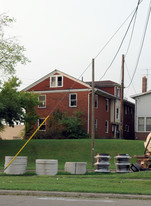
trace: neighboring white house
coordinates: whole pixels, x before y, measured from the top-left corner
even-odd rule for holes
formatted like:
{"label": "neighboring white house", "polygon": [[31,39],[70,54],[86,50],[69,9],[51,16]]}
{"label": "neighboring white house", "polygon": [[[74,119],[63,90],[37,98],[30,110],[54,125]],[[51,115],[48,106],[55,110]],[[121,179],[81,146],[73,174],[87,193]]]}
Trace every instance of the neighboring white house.
{"label": "neighboring white house", "polygon": [[147,89],[147,81],[146,77],[143,77],[142,88],[142,93],[134,95],[132,97],[135,101],[135,139],[140,139],[145,140],[147,136],[151,131],[151,89],[150,91],[146,91]]}

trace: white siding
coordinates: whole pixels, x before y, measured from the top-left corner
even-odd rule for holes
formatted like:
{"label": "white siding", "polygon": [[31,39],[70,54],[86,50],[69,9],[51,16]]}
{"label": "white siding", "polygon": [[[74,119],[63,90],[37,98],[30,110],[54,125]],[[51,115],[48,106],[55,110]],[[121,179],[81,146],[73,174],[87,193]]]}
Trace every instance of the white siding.
{"label": "white siding", "polygon": [[[143,95],[136,98],[135,99],[135,105],[136,103],[135,110],[135,129],[137,133],[138,131],[138,117],[151,117],[151,94],[146,94],[148,95]],[[145,123],[146,125],[146,121],[145,119]]]}

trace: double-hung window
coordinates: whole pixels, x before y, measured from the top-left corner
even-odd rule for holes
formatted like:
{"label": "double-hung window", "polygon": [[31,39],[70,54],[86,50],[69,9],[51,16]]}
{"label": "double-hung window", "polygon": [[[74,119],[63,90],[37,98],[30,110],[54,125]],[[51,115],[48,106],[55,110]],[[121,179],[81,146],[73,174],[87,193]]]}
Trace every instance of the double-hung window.
{"label": "double-hung window", "polygon": [[109,131],[109,124],[108,120],[106,120],[105,125],[105,132],[108,133]]}
{"label": "double-hung window", "polygon": [[119,120],[120,118],[120,109],[118,108],[116,108],[116,119]]}
{"label": "double-hung window", "polygon": [[45,131],[46,129],[46,122],[43,123],[43,122],[45,119],[46,118],[42,118],[38,119],[38,128],[42,123],[44,124],[40,127],[39,131]]}
{"label": "double-hung window", "polygon": [[115,91],[116,96],[119,97],[120,97],[120,88],[119,87],[115,87],[116,90]]}
{"label": "double-hung window", "polygon": [[144,131],[144,123],[145,125],[144,117],[138,117],[138,131]]}
{"label": "double-hung window", "polygon": [[106,112],[110,111],[109,110],[109,99],[106,99]]}
{"label": "double-hung window", "polygon": [[77,107],[77,94],[73,93],[71,94],[69,94],[69,107]]}
{"label": "double-hung window", "polygon": [[146,131],[151,131],[151,117],[146,117]]}
{"label": "double-hung window", "polygon": [[50,79],[50,87],[62,87],[63,85],[63,76],[57,75],[53,75],[55,76],[51,76]]}
{"label": "double-hung window", "polygon": [[38,98],[39,102],[40,102],[38,106],[38,108],[46,108],[46,95],[40,95]]}

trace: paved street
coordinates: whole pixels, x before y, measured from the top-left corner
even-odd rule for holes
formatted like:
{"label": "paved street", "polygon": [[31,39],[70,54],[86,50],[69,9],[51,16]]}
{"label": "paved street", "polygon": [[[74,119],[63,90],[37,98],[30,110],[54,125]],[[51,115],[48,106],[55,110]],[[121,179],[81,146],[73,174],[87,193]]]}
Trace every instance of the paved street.
{"label": "paved street", "polygon": [[0,206],[93,206],[130,206],[134,205],[141,206],[149,206],[151,205],[150,200],[139,200],[121,199],[110,199],[106,198],[100,199],[87,199],[71,198],[51,197],[46,197],[28,196],[24,196],[6,195],[0,195]]}

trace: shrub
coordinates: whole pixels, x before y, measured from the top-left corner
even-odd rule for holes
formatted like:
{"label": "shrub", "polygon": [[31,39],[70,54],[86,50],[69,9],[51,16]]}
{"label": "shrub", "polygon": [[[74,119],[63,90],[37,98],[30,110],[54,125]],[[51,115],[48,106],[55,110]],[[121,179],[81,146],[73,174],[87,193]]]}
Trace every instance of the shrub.
{"label": "shrub", "polygon": [[74,139],[87,138],[90,136],[85,132],[83,127],[85,122],[83,116],[84,116],[83,112],[79,111],[75,111],[72,116],[67,113],[69,112],[65,112],[64,114],[58,109],[56,112],[55,111],[49,121],[49,128],[45,131],[40,131],[33,137],[36,139]]}

